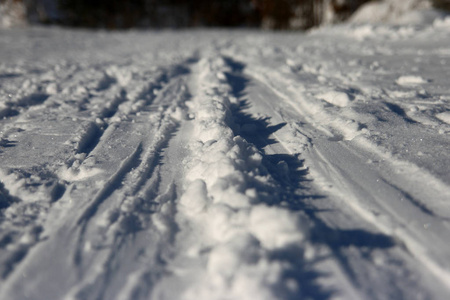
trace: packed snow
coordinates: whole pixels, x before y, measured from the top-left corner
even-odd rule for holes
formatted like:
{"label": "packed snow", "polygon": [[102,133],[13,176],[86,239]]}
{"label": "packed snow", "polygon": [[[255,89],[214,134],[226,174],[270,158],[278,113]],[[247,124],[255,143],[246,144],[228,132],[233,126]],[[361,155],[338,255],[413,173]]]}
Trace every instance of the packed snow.
{"label": "packed snow", "polygon": [[447,82],[450,77],[450,17],[441,16],[431,22],[411,25],[351,24],[316,29],[307,33],[210,30],[106,32],[44,28],[0,29],[0,299],[440,299],[446,299],[450,291],[450,93]]}

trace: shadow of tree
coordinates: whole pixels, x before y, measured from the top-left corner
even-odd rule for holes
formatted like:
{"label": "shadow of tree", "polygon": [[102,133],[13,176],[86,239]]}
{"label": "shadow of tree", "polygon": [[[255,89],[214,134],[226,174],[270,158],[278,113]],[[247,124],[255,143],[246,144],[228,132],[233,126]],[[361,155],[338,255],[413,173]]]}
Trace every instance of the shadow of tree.
{"label": "shadow of tree", "polygon": [[[228,58],[226,60],[233,70],[231,74],[226,74],[232,86],[235,98],[241,99],[238,104],[231,108],[236,126],[234,134],[239,135],[256,147],[263,156],[262,163],[268,173],[274,180],[275,184],[271,189],[268,196],[261,198],[267,205],[282,206],[295,211],[301,211],[310,219],[312,224],[309,234],[309,242],[314,245],[321,246],[326,245],[331,251],[332,255],[340,264],[345,272],[354,280],[356,275],[351,266],[349,257],[343,252],[350,247],[356,248],[363,252],[372,251],[378,249],[387,249],[395,246],[395,241],[391,236],[359,229],[345,229],[335,228],[327,224],[320,216],[324,209],[317,209],[314,205],[314,200],[327,197],[323,195],[314,194],[304,183],[311,180],[307,178],[308,172],[304,165],[304,160],[300,159],[298,155],[284,154],[267,154],[265,148],[278,142],[272,135],[286,125],[286,123],[272,124],[269,117],[256,117],[250,113],[251,103],[245,90],[249,83],[249,79],[242,73],[246,66],[229,58]],[[311,262],[305,260],[301,249],[299,247],[280,252],[272,253],[274,259],[285,261],[292,265],[291,269],[285,274],[286,278],[295,279],[301,287],[300,292],[296,297],[308,297],[314,299],[328,299],[336,293],[332,289],[323,287],[318,284],[317,280],[330,275],[314,271],[314,265],[324,258]]]}

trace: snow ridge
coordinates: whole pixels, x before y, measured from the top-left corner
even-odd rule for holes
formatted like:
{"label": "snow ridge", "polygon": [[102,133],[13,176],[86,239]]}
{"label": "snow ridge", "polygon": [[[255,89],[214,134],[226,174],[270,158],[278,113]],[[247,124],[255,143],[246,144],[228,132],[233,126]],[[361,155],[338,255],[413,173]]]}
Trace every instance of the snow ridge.
{"label": "snow ridge", "polygon": [[255,147],[240,136],[235,136],[232,129],[235,125],[231,116],[231,106],[238,104],[225,74],[232,71],[224,58],[215,52],[202,59],[196,67],[199,71],[197,92],[187,104],[193,115],[193,141],[188,145],[191,155],[185,161],[185,181],[186,191],[181,195],[177,209],[177,219],[180,227],[178,255],[186,255],[194,260],[201,260],[200,266],[182,271],[183,276],[194,276],[195,280],[179,298],[184,299],[273,299],[277,298],[290,299],[299,293],[301,284],[296,277],[288,274],[293,272],[293,266],[300,264],[304,259],[305,246],[304,241],[308,233],[308,223],[303,215],[284,208],[263,204],[264,190],[273,189],[275,183],[262,164],[262,155]]}

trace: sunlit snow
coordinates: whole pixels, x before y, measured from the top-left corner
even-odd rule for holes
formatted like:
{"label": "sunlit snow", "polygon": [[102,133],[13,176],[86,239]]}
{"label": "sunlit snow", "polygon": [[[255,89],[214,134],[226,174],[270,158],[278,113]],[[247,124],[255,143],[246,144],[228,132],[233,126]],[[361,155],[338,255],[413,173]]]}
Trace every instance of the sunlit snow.
{"label": "sunlit snow", "polygon": [[411,25],[343,25],[321,28],[306,33],[214,30],[99,32],[53,28],[0,29],[0,299],[363,299],[445,299],[450,291],[450,112],[450,18],[441,17],[433,22]]}

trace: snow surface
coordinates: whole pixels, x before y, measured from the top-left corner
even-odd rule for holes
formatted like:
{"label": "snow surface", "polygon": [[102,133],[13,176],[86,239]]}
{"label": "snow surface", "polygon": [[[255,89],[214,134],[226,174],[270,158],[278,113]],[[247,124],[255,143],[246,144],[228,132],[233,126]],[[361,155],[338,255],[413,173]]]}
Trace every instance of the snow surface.
{"label": "snow surface", "polygon": [[444,299],[450,293],[450,94],[447,83],[450,76],[450,21],[444,17],[428,25],[400,26],[372,25],[349,25],[318,29],[307,34],[217,30],[103,32],[75,31],[51,28],[5,29],[0,31],[0,295],[1,299]]}

